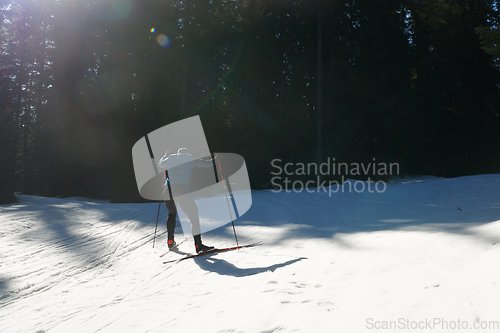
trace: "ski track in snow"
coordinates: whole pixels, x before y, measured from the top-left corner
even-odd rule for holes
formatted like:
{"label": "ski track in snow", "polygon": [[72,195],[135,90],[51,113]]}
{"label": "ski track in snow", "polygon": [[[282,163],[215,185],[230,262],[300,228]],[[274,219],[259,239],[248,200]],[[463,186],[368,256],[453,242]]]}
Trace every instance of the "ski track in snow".
{"label": "ski track in snow", "polygon": [[[195,251],[191,237],[174,252],[158,257],[166,251],[165,206],[161,211],[156,248],[151,248],[158,204],[112,204],[79,198],[61,199],[19,195],[20,203],[0,206],[0,332],[319,332],[369,332],[367,321],[397,321],[401,318],[415,321],[438,318],[449,321],[500,321],[500,269],[497,263],[500,256],[500,175],[481,175],[451,179],[426,177],[403,179],[388,185],[384,193],[315,193],[273,193],[269,191],[254,191],[252,209],[235,223],[240,244],[245,244],[261,240],[264,245],[187,260],[176,264],[161,263]],[[234,246],[233,228],[228,225],[203,235],[204,242],[218,247]],[[474,332],[493,332],[499,329],[470,329]],[[177,228],[177,240],[182,239],[181,230]],[[437,327],[437,331],[452,331]]]}

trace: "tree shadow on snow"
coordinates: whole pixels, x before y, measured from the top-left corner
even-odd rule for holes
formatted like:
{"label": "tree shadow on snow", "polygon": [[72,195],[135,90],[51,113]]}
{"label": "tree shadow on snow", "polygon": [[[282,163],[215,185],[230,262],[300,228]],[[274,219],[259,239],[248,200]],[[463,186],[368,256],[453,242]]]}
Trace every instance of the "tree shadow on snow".
{"label": "tree shadow on snow", "polygon": [[366,190],[360,193],[348,189],[331,194],[322,190],[312,189],[310,194],[305,189],[301,192],[275,193],[269,190],[261,191],[253,191],[253,203],[250,209],[236,224],[254,227],[254,235],[261,227],[266,236],[270,226],[274,230],[273,245],[295,239],[332,238],[337,234],[347,234],[382,231],[407,231],[442,232],[474,237],[488,243],[500,242],[500,235],[487,235],[483,232],[479,232],[475,227],[500,220],[500,175],[490,174],[446,179],[438,178],[415,178],[395,184],[387,184],[386,190],[381,193],[373,192],[373,184],[371,193]]}
{"label": "tree shadow on snow", "polygon": [[7,297],[7,278],[5,277],[1,277],[0,275],[0,302],[3,298]]}
{"label": "tree shadow on snow", "polygon": [[[24,260],[36,262],[53,254],[64,254],[69,262],[80,267],[95,267],[105,263],[111,259],[119,257],[142,246],[152,247],[158,208],[158,203],[142,204],[112,204],[72,199],[65,199],[20,195],[18,203],[0,207],[0,212],[5,214],[0,236],[8,236],[6,242],[11,246],[6,246],[8,258],[3,263],[3,269],[11,274],[6,281],[24,281],[24,275],[17,274]],[[163,245],[159,238],[166,234],[166,228],[165,223],[167,215],[164,204],[162,204],[156,236],[156,247]],[[43,268],[47,271],[46,279],[52,279],[51,275],[63,274],[66,266],[52,266],[48,264]],[[4,284],[0,275],[0,298],[15,284]]]}

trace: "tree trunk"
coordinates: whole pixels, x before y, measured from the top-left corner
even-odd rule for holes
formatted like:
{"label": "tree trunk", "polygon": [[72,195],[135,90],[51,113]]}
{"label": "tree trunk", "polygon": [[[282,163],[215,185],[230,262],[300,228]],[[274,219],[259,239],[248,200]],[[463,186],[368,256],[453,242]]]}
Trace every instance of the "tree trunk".
{"label": "tree trunk", "polygon": [[187,61],[185,60],[182,62],[183,70],[181,86],[181,113],[183,116],[186,112],[187,87],[188,75],[187,71],[188,71]]}
{"label": "tree trunk", "polygon": [[318,7],[318,26],[317,30],[318,34],[317,57],[317,100],[316,104],[317,118],[317,164],[319,165],[322,160],[322,96],[322,28],[321,11],[322,9],[321,0],[319,0]]}

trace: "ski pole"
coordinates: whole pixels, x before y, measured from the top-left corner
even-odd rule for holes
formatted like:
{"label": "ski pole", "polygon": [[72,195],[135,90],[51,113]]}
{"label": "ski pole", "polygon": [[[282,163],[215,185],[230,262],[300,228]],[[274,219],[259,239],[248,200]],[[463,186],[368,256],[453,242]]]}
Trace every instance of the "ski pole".
{"label": "ski pole", "polygon": [[159,218],[159,214],[161,205],[161,202],[159,202],[158,212],[157,214],[157,218],[155,230],[153,244],[153,249],[154,247],[155,241],[157,230],[158,222]]}
{"label": "ski pole", "polygon": [[[235,228],[234,222],[232,216],[230,207],[229,202],[226,191],[225,193],[226,199],[230,216],[233,229],[237,246],[239,246],[239,244],[236,233]],[[220,173],[221,177],[221,180],[224,182],[224,178],[223,177],[221,168],[220,161],[217,161],[218,163]],[[223,182],[224,188],[224,189],[226,188],[225,185]]]}
{"label": "ski pole", "polygon": [[[156,223],[154,236],[153,243],[153,249],[154,247],[157,230],[158,222],[159,218],[159,214],[161,205],[162,202],[160,201],[157,215],[157,219]],[[149,141],[148,136],[146,136],[146,142],[148,146],[148,149],[150,153],[152,159],[154,159],[154,158],[151,147]],[[165,181],[166,176],[166,172],[165,170],[164,177],[164,183]],[[167,153],[171,151],[169,147],[167,151],[165,154],[166,155]],[[158,175],[156,168],[155,167],[155,171],[157,174]]]}

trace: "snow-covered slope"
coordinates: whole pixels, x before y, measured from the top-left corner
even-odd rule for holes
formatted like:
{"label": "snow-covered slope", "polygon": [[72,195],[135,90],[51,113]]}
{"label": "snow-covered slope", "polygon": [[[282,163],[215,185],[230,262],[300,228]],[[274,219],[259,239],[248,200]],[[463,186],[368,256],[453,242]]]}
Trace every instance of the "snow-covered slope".
{"label": "snow-covered slope", "polygon": [[[165,230],[166,208],[162,207],[158,240],[153,250],[152,243],[158,204],[112,204],[75,198],[71,200],[20,195],[18,204],[0,206],[0,332],[351,332],[366,332],[387,326],[396,331],[417,331],[433,328],[437,331],[455,331],[466,324],[470,332],[498,332],[500,325],[500,175],[481,175],[453,179],[415,178],[388,184],[385,193],[338,193],[330,197],[327,193],[273,193],[269,191],[254,191],[251,211],[235,222],[240,244],[262,240],[262,246],[188,260],[177,264],[162,264],[163,259],[173,259],[194,250],[191,238],[180,246],[180,253],[169,253],[162,259],[158,256],[165,251]],[[231,225],[204,234],[203,239],[206,244],[222,247],[236,245]]]}

